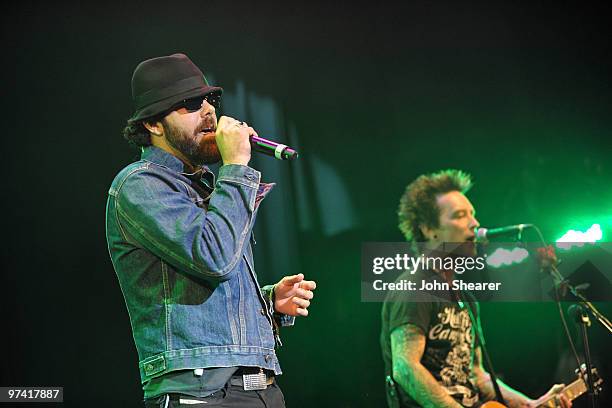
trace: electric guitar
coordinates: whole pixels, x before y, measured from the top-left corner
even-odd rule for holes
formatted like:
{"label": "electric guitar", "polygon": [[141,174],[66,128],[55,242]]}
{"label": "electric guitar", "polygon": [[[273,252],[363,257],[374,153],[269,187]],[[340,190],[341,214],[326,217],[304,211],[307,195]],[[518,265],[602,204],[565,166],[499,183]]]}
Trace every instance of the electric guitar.
{"label": "electric guitar", "polygon": [[[582,395],[588,391],[588,387],[585,381],[583,372],[577,372],[580,370],[576,370],[578,377],[579,378],[567,386],[559,393],[555,394],[540,402],[537,408],[554,408],[559,406],[555,400],[556,396],[564,395],[567,399],[571,401]],[[598,375],[597,370],[593,367],[592,374],[594,379],[593,383],[596,393],[601,391],[601,385],[603,381]],[[506,406],[496,401],[488,401],[481,406],[481,408],[507,408]]]}

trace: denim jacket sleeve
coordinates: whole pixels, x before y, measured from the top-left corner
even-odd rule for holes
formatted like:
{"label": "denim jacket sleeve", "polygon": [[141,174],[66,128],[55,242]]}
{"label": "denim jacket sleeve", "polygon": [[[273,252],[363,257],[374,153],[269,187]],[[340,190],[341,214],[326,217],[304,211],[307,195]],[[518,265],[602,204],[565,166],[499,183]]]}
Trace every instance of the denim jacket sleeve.
{"label": "denim jacket sleeve", "polygon": [[211,281],[224,281],[230,278],[242,256],[245,244],[247,245],[251,230],[257,190],[260,182],[260,173],[250,167],[237,165],[225,165],[220,168],[218,179],[206,210],[197,206],[190,197],[183,182],[167,173],[156,168],[151,168],[154,164],[145,167],[128,176],[117,193],[117,210],[122,227],[143,246],[167,262],[187,272]]}

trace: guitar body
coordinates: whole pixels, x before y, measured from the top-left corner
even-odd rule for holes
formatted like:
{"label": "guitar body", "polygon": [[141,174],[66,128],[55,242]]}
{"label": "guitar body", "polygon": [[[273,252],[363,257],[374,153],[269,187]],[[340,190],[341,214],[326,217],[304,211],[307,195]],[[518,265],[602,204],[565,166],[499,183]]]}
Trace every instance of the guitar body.
{"label": "guitar body", "polygon": [[488,401],[481,405],[481,408],[507,408],[506,406],[496,401]]}

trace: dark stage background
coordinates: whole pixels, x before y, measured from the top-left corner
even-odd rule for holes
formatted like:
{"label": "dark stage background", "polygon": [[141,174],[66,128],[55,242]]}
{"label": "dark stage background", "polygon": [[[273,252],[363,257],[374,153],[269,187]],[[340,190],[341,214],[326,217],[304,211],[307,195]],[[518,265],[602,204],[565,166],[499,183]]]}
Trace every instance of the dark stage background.
{"label": "dark stage background", "polygon": [[[453,166],[472,173],[476,184],[470,196],[484,226],[536,222],[551,241],[570,228],[600,222],[606,239],[612,236],[612,170],[609,8],[567,1],[516,3],[426,2],[391,6],[380,2],[346,5],[302,3],[229,5],[217,1],[154,3],[42,4],[24,1],[3,6],[3,76],[4,272],[2,276],[3,356],[0,385],[55,385],[65,387],[65,406],[138,406],[142,395],[127,312],[108,256],[104,234],[104,211],[107,189],[115,174],[136,156],[121,139],[120,131],[132,112],[130,82],[133,69],[142,59],[184,51],[210,76],[211,82],[225,87],[224,113],[249,121],[262,135],[297,147],[303,156],[291,165],[256,156],[251,163],[278,185],[260,211],[256,260],[261,282],[276,282],[282,275],[303,272],[319,285],[309,317],[283,331],[284,347],[278,351],[285,374],[279,379],[289,407],[384,407],[383,367],[379,349],[380,304],[360,302],[359,258],[361,241],[401,241],[396,225],[397,202],[406,184],[419,174]],[[482,304],[483,322],[491,353],[501,377],[533,398],[557,381],[568,380],[574,367],[566,361],[567,346],[554,304]],[[597,324],[591,330],[594,357],[610,386],[610,338]],[[612,316],[611,304],[601,304],[602,311]]]}

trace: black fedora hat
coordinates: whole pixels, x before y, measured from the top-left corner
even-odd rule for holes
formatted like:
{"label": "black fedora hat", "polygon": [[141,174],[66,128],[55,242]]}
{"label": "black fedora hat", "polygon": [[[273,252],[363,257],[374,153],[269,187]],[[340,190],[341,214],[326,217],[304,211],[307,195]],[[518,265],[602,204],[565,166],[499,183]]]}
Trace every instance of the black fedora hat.
{"label": "black fedora hat", "polygon": [[169,56],[165,56],[149,59],[142,62],[135,68],[132,78],[132,96],[135,112],[128,122],[133,123],[147,119],[168,111],[182,100],[213,93],[221,94],[223,90],[219,87],[209,86],[201,70],[185,55],[180,52]]}

